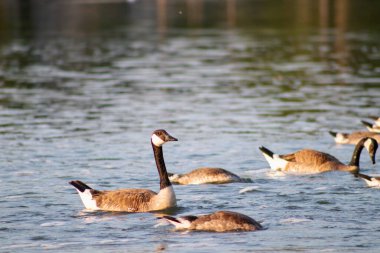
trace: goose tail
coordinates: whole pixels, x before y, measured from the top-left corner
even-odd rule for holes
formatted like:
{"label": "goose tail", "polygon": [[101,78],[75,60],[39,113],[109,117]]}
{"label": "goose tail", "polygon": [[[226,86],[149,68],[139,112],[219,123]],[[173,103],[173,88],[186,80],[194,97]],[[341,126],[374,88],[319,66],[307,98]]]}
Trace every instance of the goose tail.
{"label": "goose tail", "polygon": [[271,157],[269,158],[273,158],[274,153],[265,147],[264,146],[260,146],[262,147],[259,147],[260,151],[265,155]]}
{"label": "goose tail", "polygon": [[380,186],[380,180],[376,178],[363,174],[359,173],[358,172],[355,176],[360,178],[364,180],[369,187],[374,187],[379,188]]}
{"label": "goose tail", "polygon": [[171,224],[175,226],[175,229],[186,229],[190,227],[191,226],[191,222],[198,218],[198,217],[190,215],[189,216],[185,216],[177,218],[176,217],[168,216],[164,216],[160,218],[162,218],[169,222]]}
{"label": "goose tail", "polygon": [[358,173],[356,173],[355,176],[356,177],[364,179],[365,181],[369,180],[367,181],[371,181],[372,178],[369,176],[364,174]]}
{"label": "goose tail", "polygon": [[372,124],[369,122],[362,120],[361,119],[361,123],[368,128],[372,128]]}
{"label": "goose tail", "polygon": [[86,184],[81,181],[77,180],[73,181],[70,181],[69,184],[73,185],[76,189],[86,209],[93,210],[99,210],[99,208],[96,203],[96,200],[93,199],[93,193],[99,192],[95,190],[94,190]]}
{"label": "goose tail", "polygon": [[335,138],[335,136],[336,138],[338,133],[333,131],[329,131],[329,134]]}
{"label": "goose tail", "polygon": [[89,190],[93,189],[86,184],[81,181],[77,180],[74,181],[70,181],[69,184],[73,185],[79,192],[83,192],[87,189]]}
{"label": "goose tail", "polygon": [[175,184],[179,184],[179,180],[178,180],[180,176],[178,175],[180,174],[169,173],[168,171],[168,176],[171,183]]}
{"label": "goose tail", "polygon": [[275,154],[271,151],[263,146],[259,147],[260,150],[269,164],[272,170],[281,170],[285,169],[288,162],[280,157],[278,154]]}

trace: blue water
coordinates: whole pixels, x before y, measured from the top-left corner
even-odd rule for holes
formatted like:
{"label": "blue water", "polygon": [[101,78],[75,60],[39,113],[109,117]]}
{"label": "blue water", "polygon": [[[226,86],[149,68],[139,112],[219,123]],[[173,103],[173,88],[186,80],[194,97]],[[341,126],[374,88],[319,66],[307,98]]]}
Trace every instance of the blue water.
{"label": "blue water", "polygon": [[[378,4],[367,1],[253,1],[110,1],[57,1],[47,4],[31,0],[28,5],[13,1],[3,1],[0,5],[1,16],[0,43],[0,252],[214,252],[377,252],[379,247],[379,189],[368,188],[364,182],[346,173],[335,172],[309,176],[289,176],[269,172],[269,166],[257,148],[263,145],[279,153],[288,153],[303,148],[311,148],[330,153],[345,162],[349,162],[354,147],[334,144],[327,131],[348,131],[365,130],[359,121],[371,115],[380,115],[380,61]],[[168,171],[181,173],[203,166],[223,167],[241,176],[251,178],[253,183],[175,186],[178,208],[164,212],[173,215],[204,214],[219,210],[230,210],[244,213],[261,222],[267,230],[249,233],[190,233],[176,232],[160,223],[153,213],[129,214],[85,211],[75,189],[67,182],[77,178],[97,189],[136,188],[160,189],[149,139],[152,131],[162,127],[180,140],[163,146]],[[367,174],[379,173],[378,165],[372,165],[365,151],[361,161],[362,171]]]}

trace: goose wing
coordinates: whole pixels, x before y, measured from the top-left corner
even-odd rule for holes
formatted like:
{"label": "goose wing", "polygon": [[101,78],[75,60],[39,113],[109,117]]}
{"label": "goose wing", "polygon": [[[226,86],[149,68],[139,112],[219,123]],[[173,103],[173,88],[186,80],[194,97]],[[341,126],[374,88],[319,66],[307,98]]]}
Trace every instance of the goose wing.
{"label": "goose wing", "polygon": [[314,150],[310,149],[304,149],[294,153],[282,155],[280,155],[281,158],[290,162],[306,164],[314,165],[315,166],[323,164],[327,162],[336,162],[340,163],[340,161],[332,155]]}
{"label": "goose wing", "polygon": [[202,167],[197,169],[196,169],[187,174],[187,175],[192,177],[211,176],[217,176],[221,174],[238,177],[234,174],[226,170],[221,168],[206,167]]}
{"label": "goose wing", "polygon": [[235,231],[250,231],[262,229],[262,225],[250,217],[243,214],[229,211],[219,211],[212,214],[206,215],[198,216],[198,218],[191,223],[191,228],[197,230],[204,230],[220,232]]}
{"label": "goose wing", "polygon": [[144,189],[119,189],[121,190],[105,191],[97,191],[93,193],[93,198],[96,202],[97,206],[103,210],[112,211],[140,212],[144,212],[149,211],[149,203],[152,198],[158,194],[150,190]]}

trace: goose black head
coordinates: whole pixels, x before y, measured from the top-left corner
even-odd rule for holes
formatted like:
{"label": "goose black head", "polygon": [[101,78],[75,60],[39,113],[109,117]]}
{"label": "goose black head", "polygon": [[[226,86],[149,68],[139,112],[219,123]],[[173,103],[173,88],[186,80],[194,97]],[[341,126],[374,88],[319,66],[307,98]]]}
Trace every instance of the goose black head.
{"label": "goose black head", "polygon": [[165,143],[169,141],[178,141],[178,139],[172,136],[165,131],[167,130],[161,129],[157,129],[159,130],[155,130],[152,134],[151,140],[153,144],[154,145],[158,147],[162,146]]}

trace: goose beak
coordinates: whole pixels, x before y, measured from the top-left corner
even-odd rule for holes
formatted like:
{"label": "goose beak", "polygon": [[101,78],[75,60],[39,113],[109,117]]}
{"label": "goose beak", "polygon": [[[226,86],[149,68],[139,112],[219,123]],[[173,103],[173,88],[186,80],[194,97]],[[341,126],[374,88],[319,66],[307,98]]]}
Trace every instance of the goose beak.
{"label": "goose beak", "polygon": [[166,140],[165,139],[166,143],[168,141],[178,141],[178,139],[168,134],[165,138]]}

